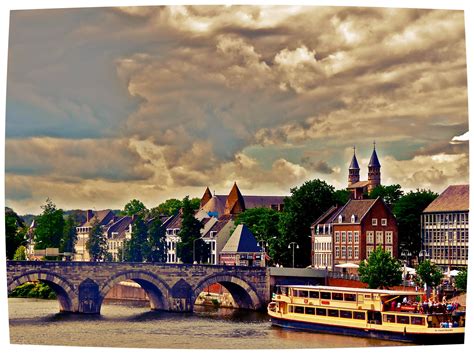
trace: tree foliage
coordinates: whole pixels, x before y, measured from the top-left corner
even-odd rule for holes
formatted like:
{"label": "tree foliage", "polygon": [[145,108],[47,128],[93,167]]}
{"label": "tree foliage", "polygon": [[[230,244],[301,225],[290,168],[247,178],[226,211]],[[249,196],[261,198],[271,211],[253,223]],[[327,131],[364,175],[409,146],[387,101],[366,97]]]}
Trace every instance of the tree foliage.
{"label": "tree foliage", "polygon": [[146,206],[140,201],[136,199],[134,199],[130,201],[124,206],[124,214],[130,216],[141,214],[146,212],[147,210]]}
{"label": "tree foliage", "polygon": [[159,218],[154,218],[148,222],[147,227],[148,225],[148,236],[149,252],[146,259],[151,262],[166,262],[167,258],[166,238],[165,229],[161,226],[161,222]]}
{"label": "tree foliage", "polygon": [[51,199],[47,198],[46,203],[40,207],[44,211],[36,219],[35,239],[34,237],[35,245],[35,249],[59,248],[60,246],[63,235],[65,222],[63,217],[63,213],[62,209],[58,209]]}
{"label": "tree foliage", "polygon": [[67,217],[64,225],[63,236],[61,240],[59,248],[60,252],[74,252],[74,247],[77,240],[77,235],[76,228],[78,225],[73,214],[69,214]]}
{"label": "tree foliage", "polygon": [[203,242],[193,242],[201,237],[200,232],[203,224],[194,217],[194,208],[188,196],[183,199],[182,212],[182,223],[181,228],[178,234],[181,240],[177,244],[177,255],[183,263],[193,263],[193,247],[194,249],[194,253],[199,255],[202,259],[202,255],[204,252],[203,248],[204,248]]}
{"label": "tree foliage", "polygon": [[463,292],[466,292],[467,290],[467,280],[468,276],[467,272],[468,272],[466,267],[465,269],[461,270],[455,278],[455,285],[457,289]]}
{"label": "tree foliage", "polygon": [[106,237],[103,232],[97,217],[94,217],[92,220],[91,228],[88,239],[86,243],[86,249],[88,250],[91,261],[101,261],[105,260],[107,253],[107,244]]}
{"label": "tree foliage", "polygon": [[274,263],[273,260],[278,258],[277,250],[275,246],[280,235],[280,231],[278,227],[282,213],[269,208],[255,208],[251,209],[248,209],[238,215],[235,221],[235,226],[242,224],[246,225],[254,235],[257,241],[263,241],[264,244],[269,244],[266,248],[266,252],[271,259],[270,263]]}
{"label": "tree foliage", "polygon": [[287,266],[292,264],[292,250],[287,247],[292,242],[296,242],[300,248],[295,248],[295,267],[304,267],[310,264],[311,241],[309,237],[311,224],[330,207],[336,203],[334,188],[325,182],[318,179],[305,182],[304,184],[299,187],[292,188],[290,197],[285,198],[285,208],[279,222],[280,237],[275,241],[275,257],[274,262],[286,265]]}
{"label": "tree foliage", "polygon": [[125,242],[124,257],[125,260],[131,262],[142,262],[147,259],[147,257],[150,252],[150,246],[148,242],[148,230],[145,222],[141,216],[136,216],[136,217],[132,225],[132,232],[131,239]]}
{"label": "tree foliage", "polygon": [[416,269],[416,278],[415,278],[420,286],[424,284],[430,287],[435,287],[440,284],[443,277],[443,274],[440,268],[435,264],[430,262],[430,260],[426,260],[421,262]]}
{"label": "tree foliage", "polygon": [[339,189],[341,190],[337,190],[334,192],[334,196],[335,204],[342,206],[346,204],[348,202],[350,198],[351,192],[346,189]]}
{"label": "tree foliage", "polygon": [[11,209],[6,207],[5,210],[5,225],[6,259],[13,259],[16,251],[20,246],[26,244],[25,235],[26,229],[20,217]]}
{"label": "tree foliage", "polygon": [[20,246],[19,246],[15,252],[13,259],[14,260],[26,260],[27,258],[26,251],[26,247],[22,245]]}
{"label": "tree foliage", "polygon": [[[174,198],[167,200],[156,207],[152,209],[152,216],[158,216],[162,215],[169,216],[176,214],[183,206],[184,198],[182,201]],[[195,211],[199,209],[200,203],[200,198],[194,198],[190,199],[188,197],[191,207]]]}
{"label": "tree foliage", "polygon": [[421,249],[421,237],[420,232],[421,214],[423,211],[438,195],[432,191],[426,190],[415,190],[403,195],[394,205],[392,210],[397,220],[398,225],[399,245],[399,250],[408,250],[414,255],[418,255]]}
{"label": "tree foliage", "polygon": [[403,195],[403,190],[402,192],[401,187],[398,183],[394,185],[390,185],[386,186],[380,185],[376,186],[369,194],[369,198],[374,199],[380,197],[389,207],[393,207],[400,199]]}
{"label": "tree foliage", "polygon": [[378,288],[384,288],[386,289],[393,286],[400,285],[402,281],[402,276],[401,263],[396,259],[392,257],[390,253],[385,251],[379,246],[375,251],[371,253],[367,260],[363,260],[359,265],[359,269],[358,270],[361,281],[368,284],[369,288],[375,289]]}

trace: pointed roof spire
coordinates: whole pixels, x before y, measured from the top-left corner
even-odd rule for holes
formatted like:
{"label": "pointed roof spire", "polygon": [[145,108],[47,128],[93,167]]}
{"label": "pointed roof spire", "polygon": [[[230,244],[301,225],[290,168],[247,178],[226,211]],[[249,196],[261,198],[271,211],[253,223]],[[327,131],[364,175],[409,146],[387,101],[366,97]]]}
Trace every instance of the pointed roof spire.
{"label": "pointed roof spire", "polygon": [[225,214],[237,214],[244,211],[245,210],[245,206],[244,199],[235,181],[234,184],[227,198],[225,205]]}
{"label": "pointed roof spire", "polygon": [[349,169],[353,169],[360,170],[356,156],[355,151],[356,150],[355,145],[353,148],[354,152],[353,157],[351,163],[349,167]]}
{"label": "pointed roof spire", "polygon": [[206,187],[206,189],[201,199],[200,206],[201,207],[203,207],[212,197],[212,195],[209,189],[209,187]]}
{"label": "pointed roof spire", "polygon": [[380,162],[379,162],[375,147],[375,141],[373,142],[374,148],[368,167],[381,167]]}

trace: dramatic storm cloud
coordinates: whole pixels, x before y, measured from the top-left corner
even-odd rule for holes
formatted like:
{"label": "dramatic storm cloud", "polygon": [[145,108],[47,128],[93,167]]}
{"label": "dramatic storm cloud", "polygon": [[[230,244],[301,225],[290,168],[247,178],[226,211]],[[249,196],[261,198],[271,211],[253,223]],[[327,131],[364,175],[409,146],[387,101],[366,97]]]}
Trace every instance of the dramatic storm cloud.
{"label": "dramatic storm cloud", "polygon": [[340,189],[346,185],[348,165],[355,145],[364,180],[374,139],[382,166],[382,184],[399,183],[404,189],[427,188],[440,192],[450,184],[468,182],[468,132],[466,60],[463,11],[442,10],[282,6],[173,6],[15,11],[11,13],[8,72],[6,132],[6,204],[21,212],[37,212],[48,195],[63,208],[121,208],[129,199],[138,198],[151,208],[169,197],[200,196],[207,185],[219,193],[227,193],[235,180],[245,193],[284,194],[307,179],[320,178]]}

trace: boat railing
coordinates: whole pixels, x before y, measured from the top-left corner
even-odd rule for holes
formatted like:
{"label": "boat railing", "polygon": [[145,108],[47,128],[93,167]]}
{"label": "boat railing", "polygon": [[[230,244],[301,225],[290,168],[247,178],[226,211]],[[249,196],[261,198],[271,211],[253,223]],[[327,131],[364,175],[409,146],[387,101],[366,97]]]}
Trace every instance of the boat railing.
{"label": "boat railing", "polygon": [[349,273],[333,271],[329,271],[328,273],[328,277],[337,279],[354,280],[359,280],[359,278],[358,274]]}

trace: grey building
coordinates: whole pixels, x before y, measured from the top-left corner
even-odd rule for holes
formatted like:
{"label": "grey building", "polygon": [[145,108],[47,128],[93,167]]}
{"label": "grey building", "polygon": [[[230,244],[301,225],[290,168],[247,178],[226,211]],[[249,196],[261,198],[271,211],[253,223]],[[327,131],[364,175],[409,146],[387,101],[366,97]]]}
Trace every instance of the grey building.
{"label": "grey building", "polygon": [[421,216],[421,229],[423,253],[421,254],[422,258],[429,259],[434,263],[440,266],[445,271],[460,267],[467,267],[468,263],[469,203],[469,185],[454,185],[449,187],[438,196],[423,212]]}

